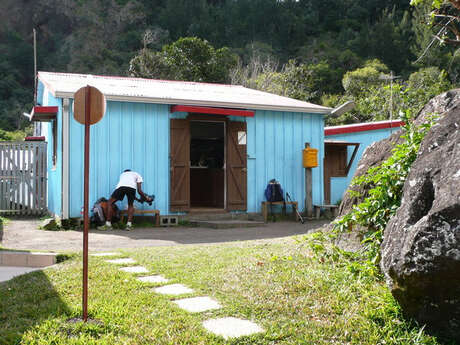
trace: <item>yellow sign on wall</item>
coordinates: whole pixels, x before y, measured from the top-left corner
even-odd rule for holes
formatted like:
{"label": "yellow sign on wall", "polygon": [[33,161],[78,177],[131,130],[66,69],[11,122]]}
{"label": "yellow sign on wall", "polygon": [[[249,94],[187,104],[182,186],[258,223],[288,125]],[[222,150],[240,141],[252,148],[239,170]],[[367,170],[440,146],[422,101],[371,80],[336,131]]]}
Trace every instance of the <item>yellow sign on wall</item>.
{"label": "yellow sign on wall", "polygon": [[318,153],[318,149],[310,148],[307,148],[303,149],[303,166],[306,168],[310,168],[317,167],[318,165],[318,158],[317,160]]}

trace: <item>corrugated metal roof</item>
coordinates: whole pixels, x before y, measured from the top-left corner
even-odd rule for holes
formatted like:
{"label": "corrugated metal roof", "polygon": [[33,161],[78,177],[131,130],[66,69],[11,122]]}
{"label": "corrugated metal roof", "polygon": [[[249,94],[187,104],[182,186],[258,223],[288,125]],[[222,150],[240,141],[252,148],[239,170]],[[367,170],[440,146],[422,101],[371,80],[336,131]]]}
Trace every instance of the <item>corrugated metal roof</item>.
{"label": "corrugated metal roof", "polygon": [[87,85],[95,86],[105,95],[108,100],[151,103],[164,104],[172,104],[237,108],[300,112],[325,114],[330,112],[331,108],[321,106],[269,93],[251,89],[236,85],[231,85],[204,83],[135,78],[49,72],[38,72],[38,78],[52,93],[57,98],[73,98],[74,93],[80,88]]}

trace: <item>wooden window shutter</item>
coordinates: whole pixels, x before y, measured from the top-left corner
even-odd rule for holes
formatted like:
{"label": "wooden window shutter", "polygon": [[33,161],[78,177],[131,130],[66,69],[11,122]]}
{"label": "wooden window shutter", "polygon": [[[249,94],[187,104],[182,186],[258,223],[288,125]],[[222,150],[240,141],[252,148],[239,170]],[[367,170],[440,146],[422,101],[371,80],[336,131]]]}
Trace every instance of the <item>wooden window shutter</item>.
{"label": "wooden window shutter", "polygon": [[247,156],[246,133],[246,122],[236,122],[228,121],[227,140],[227,161],[226,165],[227,169],[227,211],[238,210],[247,210]]}
{"label": "wooden window shutter", "polygon": [[170,122],[170,211],[188,211],[190,208],[190,126],[188,120],[178,119],[171,119]]}

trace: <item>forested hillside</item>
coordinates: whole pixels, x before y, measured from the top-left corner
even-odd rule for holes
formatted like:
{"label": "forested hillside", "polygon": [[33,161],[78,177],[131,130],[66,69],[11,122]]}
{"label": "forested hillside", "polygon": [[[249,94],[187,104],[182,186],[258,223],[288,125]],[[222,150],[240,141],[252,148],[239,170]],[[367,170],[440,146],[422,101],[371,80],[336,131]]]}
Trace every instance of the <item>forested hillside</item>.
{"label": "forested hillside", "polygon": [[[431,29],[424,22],[429,7],[412,8],[407,0],[136,0],[1,0],[0,5],[0,129],[11,131],[23,128],[28,124],[20,114],[31,109],[33,98],[33,27],[38,31],[38,70],[115,75],[140,75],[239,83],[301,99],[333,106],[347,99],[361,99],[355,114],[338,120],[348,122],[378,119],[387,115],[376,115],[375,104],[382,106],[388,93],[385,82],[378,77],[392,72],[400,77],[396,88],[409,84],[412,72],[412,86],[427,89],[430,94],[458,84],[460,67],[452,51],[437,44],[416,63],[432,39]],[[182,57],[184,42],[177,42],[181,37],[197,37],[209,43],[198,40],[184,43],[206,48],[208,55],[199,56],[206,64],[208,58],[219,59],[217,64],[222,70],[203,77],[177,70],[177,63]],[[153,71],[138,70],[145,61],[153,64]],[[370,99],[371,95],[379,95],[380,100]],[[363,94],[364,89],[374,91]]]}

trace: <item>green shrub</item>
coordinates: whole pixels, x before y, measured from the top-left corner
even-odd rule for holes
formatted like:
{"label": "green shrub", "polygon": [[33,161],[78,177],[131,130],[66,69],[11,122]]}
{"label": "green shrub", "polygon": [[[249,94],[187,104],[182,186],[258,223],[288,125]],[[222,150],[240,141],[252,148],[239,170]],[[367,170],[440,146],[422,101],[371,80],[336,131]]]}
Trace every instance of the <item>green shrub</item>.
{"label": "green shrub", "polygon": [[[406,140],[394,148],[390,157],[379,166],[371,168],[363,175],[353,179],[351,186],[366,186],[365,190],[368,190],[368,194],[360,204],[354,205],[352,210],[347,214],[334,222],[333,232],[308,238],[308,243],[315,256],[323,261],[327,260],[331,262],[339,261],[348,266],[351,271],[361,274],[379,276],[380,248],[386,226],[391,217],[395,214],[401,203],[402,191],[405,181],[410,171],[411,165],[415,161],[419,147],[425,135],[432,126],[433,121],[417,126],[413,123],[410,109],[399,114],[404,122],[402,138]],[[362,229],[366,229],[361,241],[362,247],[357,253],[349,253],[337,247],[336,242],[340,235],[352,231],[358,225]],[[347,191],[359,197],[364,197],[355,191]]]}

